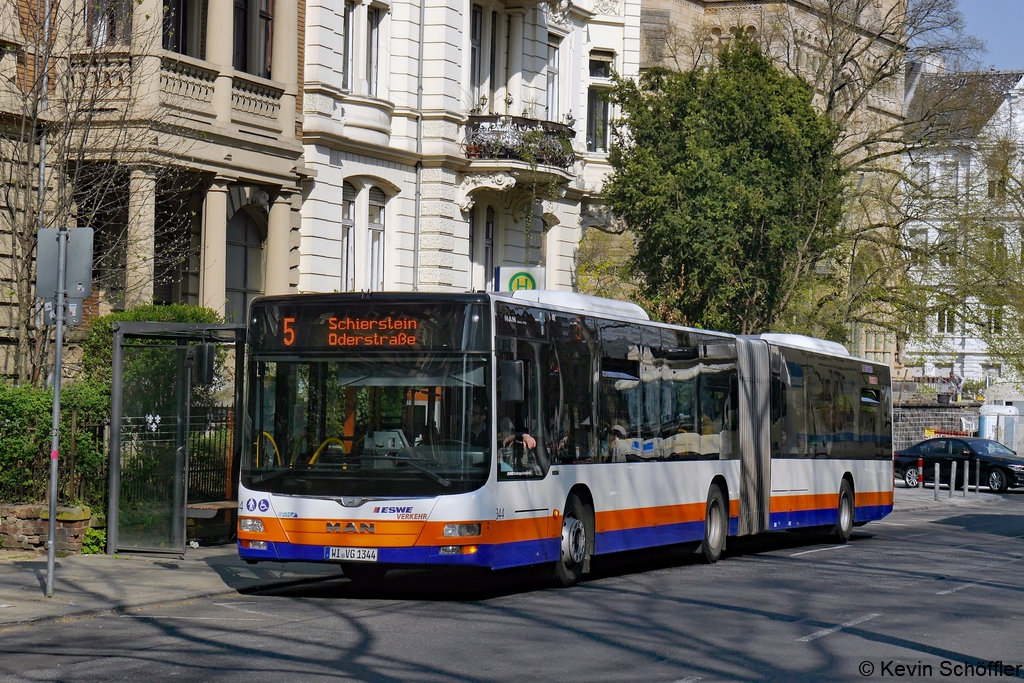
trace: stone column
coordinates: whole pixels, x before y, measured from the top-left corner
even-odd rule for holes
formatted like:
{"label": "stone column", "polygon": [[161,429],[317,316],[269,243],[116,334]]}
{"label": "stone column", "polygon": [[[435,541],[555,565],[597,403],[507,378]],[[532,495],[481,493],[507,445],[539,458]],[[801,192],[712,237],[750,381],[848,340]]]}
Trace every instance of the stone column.
{"label": "stone column", "polygon": [[278,0],[275,4],[274,29],[271,60],[271,78],[285,85],[284,93],[280,101],[279,117],[282,133],[282,138],[291,139],[295,137],[296,122],[297,66],[298,51],[297,44],[297,0]]}
{"label": "stone column", "polygon": [[127,68],[132,69],[131,79],[135,84],[135,100],[136,112],[141,118],[150,115],[146,112],[156,110],[160,104],[160,76],[161,64],[163,4],[160,0],[138,0],[132,3],[132,36],[130,48],[133,62]]}
{"label": "stone column", "polygon": [[228,187],[228,179],[217,178],[208,190],[204,201],[202,245],[202,278],[200,290],[200,301],[202,305],[223,314],[225,309],[226,291],[225,271],[226,267],[226,239]]}
{"label": "stone column", "polygon": [[292,202],[293,192],[288,189],[282,189],[274,199],[269,211],[267,237],[265,253],[266,259],[265,293],[268,295],[287,294],[290,290],[289,272],[290,266],[290,239]]}
{"label": "stone column", "polygon": [[522,86],[523,45],[524,20],[525,10],[517,8],[509,11],[510,21],[508,43],[508,84],[506,96],[506,113],[515,116],[522,115],[522,100],[521,96]]}
{"label": "stone column", "polygon": [[207,23],[207,42],[206,59],[217,66],[219,73],[216,79],[212,101],[218,124],[229,125],[231,120],[231,101],[233,69],[232,65],[233,45],[233,19],[234,5],[233,0],[208,0]]}
{"label": "stone column", "polygon": [[152,303],[154,288],[154,281],[156,177],[152,169],[133,169],[130,176],[129,189],[129,201],[126,262],[126,280],[125,303],[126,308]]}

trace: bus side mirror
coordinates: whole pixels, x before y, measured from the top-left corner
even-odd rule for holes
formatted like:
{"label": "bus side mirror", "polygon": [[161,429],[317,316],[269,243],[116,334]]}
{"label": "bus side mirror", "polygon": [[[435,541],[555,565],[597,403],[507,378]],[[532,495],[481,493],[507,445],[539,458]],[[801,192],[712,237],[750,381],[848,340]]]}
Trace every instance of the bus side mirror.
{"label": "bus side mirror", "polygon": [[503,360],[500,364],[500,400],[504,402],[521,402],[525,400],[524,383],[524,363],[520,360]]}

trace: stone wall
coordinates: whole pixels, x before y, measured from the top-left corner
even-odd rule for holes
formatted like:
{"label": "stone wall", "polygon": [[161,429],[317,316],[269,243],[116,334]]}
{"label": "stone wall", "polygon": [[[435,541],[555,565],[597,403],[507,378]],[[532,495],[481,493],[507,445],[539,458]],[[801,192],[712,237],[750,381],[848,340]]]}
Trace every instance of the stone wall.
{"label": "stone wall", "polygon": [[[25,550],[45,550],[48,535],[49,513],[48,506],[23,504],[21,505],[0,505],[0,538],[3,548],[17,548]],[[81,552],[85,531],[90,526],[91,510],[86,505],[78,507],[58,507],[55,540],[56,551]]]}

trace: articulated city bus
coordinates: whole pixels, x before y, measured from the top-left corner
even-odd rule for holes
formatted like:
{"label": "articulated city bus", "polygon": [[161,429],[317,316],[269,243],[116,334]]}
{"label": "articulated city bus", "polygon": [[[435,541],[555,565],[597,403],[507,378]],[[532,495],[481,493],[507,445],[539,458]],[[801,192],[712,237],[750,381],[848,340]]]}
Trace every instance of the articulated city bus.
{"label": "articulated city bus", "polygon": [[893,500],[891,396],[889,366],[851,357],[841,345],[794,335],[737,336],[655,323],[636,305],[564,292],[522,291],[513,293],[422,294],[406,293],[297,295],[256,299],[250,309],[244,461],[239,496],[239,554],[249,562],[302,560],[339,563],[353,580],[380,577],[393,566],[454,565],[500,568],[548,563],[565,586],[578,582],[594,555],[696,541],[708,562],[718,561],[729,537],[797,527],[822,527],[845,543],[854,526],[889,514]]}

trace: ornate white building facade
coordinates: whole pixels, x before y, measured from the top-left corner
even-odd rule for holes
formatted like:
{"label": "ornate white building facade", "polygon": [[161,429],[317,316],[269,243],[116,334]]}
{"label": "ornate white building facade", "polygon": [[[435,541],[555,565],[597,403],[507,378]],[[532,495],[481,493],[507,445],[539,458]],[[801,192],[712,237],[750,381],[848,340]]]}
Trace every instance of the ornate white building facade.
{"label": "ornate white building facade", "polygon": [[639,0],[590,0],[561,4],[481,0],[311,0],[306,13],[303,124],[304,161],[314,172],[303,188],[299,292],[495,290],[495,267],[543,266],[542,288],[573,289],[575,253],[583,227],[609,220],[599,197],[606,172],[610,121],[616,113],[605,97],[613,72],[635,77],[639,69]]}
{"label": "ornate white building facade", "polygon": [[[1013,259],[1020,257],[1020,180],[1024,171],[1024,70],[950,73],[932,67],[915,65],[907,82],[908,108],[912,113],[940,100],[953,103],[952,111],[934,129],[937,143],[904,159],[908,177],[915,187],[910,200],[920,205],[912,208],[920,217],[906,225],[908,243],[921,249],[927,255],[913,272],[918,281],[930,289],[930,311],[923,334],[908,341],[905,355],[915,366],[912,374],[925,377],[948,377],[951,372],[963,379],[993,382],[1009,374],[991,354],[985,335],[1002,333],[1003,313],[1000,307],[985,304],[969,296],[964,300],[950,300],[946,292],[946,280],[952,277],[954,263],[968,247],[963,240],[978,238],[977,226],[985,226],[991,249]],[[970,238],[962,226],[966,223],[975,226]]]}

